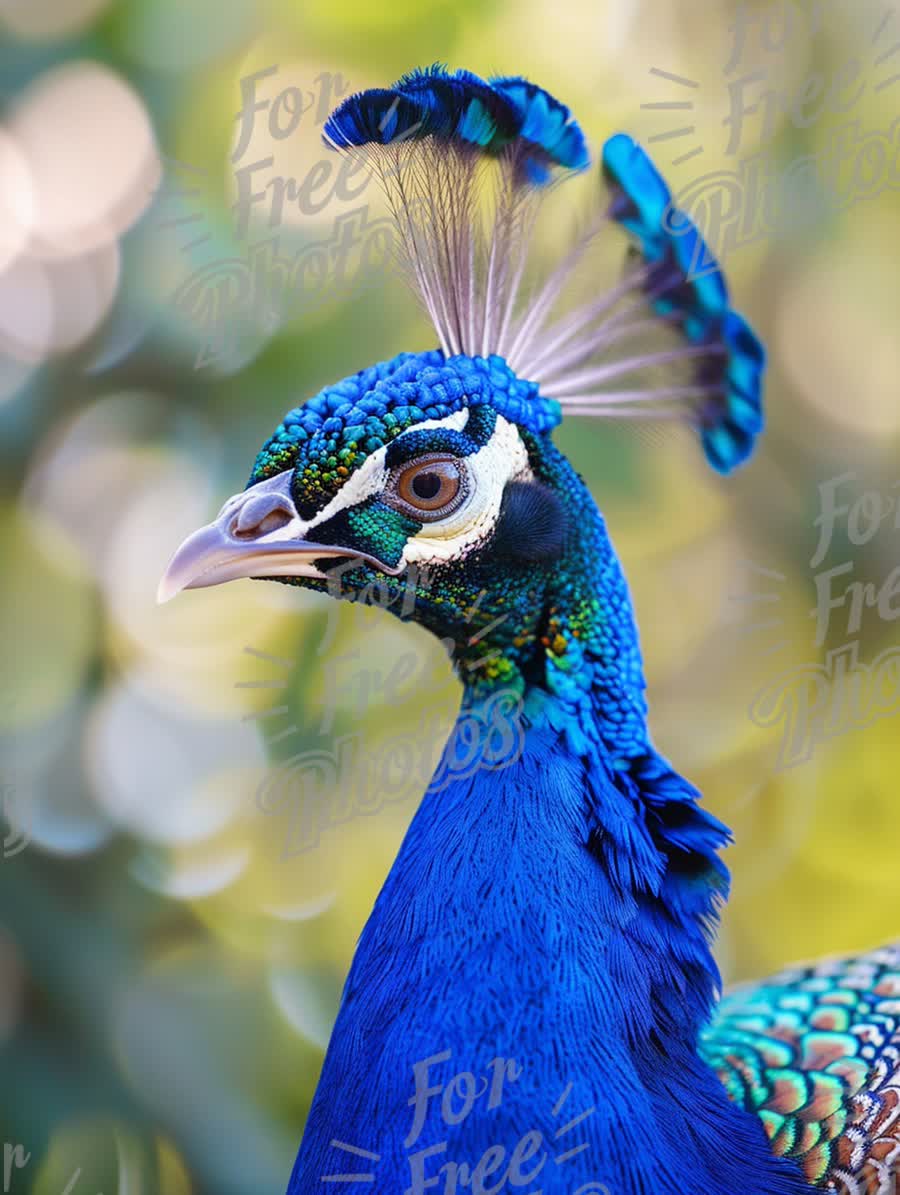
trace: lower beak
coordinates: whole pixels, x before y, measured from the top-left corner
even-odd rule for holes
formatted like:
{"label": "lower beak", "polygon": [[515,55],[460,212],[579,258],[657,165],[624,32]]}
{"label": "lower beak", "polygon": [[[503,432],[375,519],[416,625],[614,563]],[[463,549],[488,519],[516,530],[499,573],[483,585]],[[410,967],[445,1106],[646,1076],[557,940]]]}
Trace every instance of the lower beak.
{"label": "lower beak", "polygon": [[355,557],[359,553],[338,546],[315,543],[304,538],[304,528],[290,495],[290,473],[286,472],[249,488],[228,500],[216,520],[191,534],[175,552],[159,584],[158,602],[166,602],[184,589],[208,587],[236,579],[285,576],[328,579],[314,564],[318,560]]}
{"label": "lower beak", "polygon": [[346,556],[346,552],[310,542],[286,543],[266,547],[262,544],[242,544],[232,542],[216,521],[200,529],[187,538],[177,550],[162,577],[158,589],[158,602],[164,603],[183,590],[213,586],[236,579],[251,577],[300,576],[326,578],[311,562],[316,559]]}

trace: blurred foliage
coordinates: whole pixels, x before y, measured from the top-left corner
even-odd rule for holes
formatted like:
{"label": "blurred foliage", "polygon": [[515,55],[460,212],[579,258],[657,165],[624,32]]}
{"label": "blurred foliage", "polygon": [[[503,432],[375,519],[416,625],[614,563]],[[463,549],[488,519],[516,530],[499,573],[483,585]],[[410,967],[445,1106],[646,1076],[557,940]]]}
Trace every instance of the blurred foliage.
{"label": "blurred foliage", "polygon": [[[226,1195],[284,1190],[355,941],[393,858],[459,699],[446,659],[421,629],[275,585],[242,583],[155,606],[155,583],[173,546],[244,482],[257,449],[290,405],[367,363],[430,344],[428,330],[402,285],[379,268],[377,240],[355,242],[343,284],[336,275],[335,221],[383,214],[372,191],[353,198],[319,141],[321,115],[338,95],[434,60],[533,77],[566,98],[596,143],[619,127],[650,141],[677,190],[756,161],[776,209],[794,214],[726,256],[733,289],[770,346],[769,429],[756,460],[734,480],[709,476],[690,437],[569,421],[558,440],[592,485],[629,574],[643,636],[656,741],[735,831],[734,889],[719,948],[728,978],[748,978],[793,958],[865,947],[897,935],[896,711],[866,699],[864,669],[898,642],[891,594],[849,626],[846,600],[816,642],[817,577],[841,564],[830,595],[857,581],[884,588],[898,557],[900,234],[895,153],[891,185],[877,186],[878,154],[840,159],[837,139],[889,130],[897,110],[899,3],[741,5],[683,0],[433,0],[382,5],[317,0],[0,0],[0,543],[3,559],[0,719],[4,832],[0,870],[0,1144],[23,1145],[9,1190],[42,1195],[127,1191]],[[340,756],[341,787],[376,792],[398,735],[417,746],[416,769],[392,776],[391,800],[340,823],[322,807],[319,827],[298,826],[284,777],[300,752]],[[278,255],[328,263],[290,310],[272,300]],[[736,81],[762,70],[737,153],[727,152]],[[834,526],[827,552],[814,567],[824,482],[844,474]],[[275,66],[255,84],[263,100],[247,146],[236,157],[243,80]],[[809,160],[856,172],[856,201],[838,203]],[[862,82],[852,105],[815,106],[856,57]],[[827,654],[856,643],[859,685],[834,686]],[[240,236],[240,170],[273,157],[243,177],[264,195]],[[786,716],[812,749],[781,767]],[[289,136],[272,135],[269,118],[282,95],[276,134],[305,106]],[[689,117],[657,106],[686,96],[691,80]],[[286,196],[281,219],[266,223],[279,184]],[[267,252],[274,271],[251,274]]]}

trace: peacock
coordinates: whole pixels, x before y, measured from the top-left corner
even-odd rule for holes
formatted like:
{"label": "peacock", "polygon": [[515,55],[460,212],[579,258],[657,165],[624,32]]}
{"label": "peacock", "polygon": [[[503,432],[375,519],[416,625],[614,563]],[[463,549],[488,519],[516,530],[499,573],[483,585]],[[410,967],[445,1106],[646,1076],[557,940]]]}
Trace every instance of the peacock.
{"label": "peacock", "polygon": [[335,1190],[419,1193],[793,1195],[819,1188],[855,1195],[894,1195],[900,1166],[900,945],[797,969],[722,995],[711,943],[730,877],[720,857],[730,831],[701,806],[699,792],[656,751],[649,737],[642,662],[629,594],[604,522],[587,487],[552,439],[563,415],[681,421],[695,430],[709,464],[726,474],[747,460],[763,427],[764,346],[732,304],[719,263],[645,151],[624,132],[605,141],[588,211],[570,249],[550,271],[534,263],[560,183],[591,168],[585,136],[567,106],[524,77],[485,78],[438,64],[344,99],[323,125],[328,146],[364,160],[384,190],[395,227],[397,256],[440,342],[360,370],[290,411],[257,456],[247,486],[177,550],[161,583],[160,598],[238,578],[268,578],[354,601],[376,589],[446,644],[463,689],[458,721],[358,942],[287,1195]]}

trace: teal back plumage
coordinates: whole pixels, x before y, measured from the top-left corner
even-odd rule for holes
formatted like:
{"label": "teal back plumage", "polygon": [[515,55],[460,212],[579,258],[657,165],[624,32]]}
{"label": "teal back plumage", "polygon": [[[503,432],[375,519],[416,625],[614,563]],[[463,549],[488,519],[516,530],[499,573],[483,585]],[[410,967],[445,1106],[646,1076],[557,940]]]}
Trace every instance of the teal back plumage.
{"label": "teal back plumage", "polygon": [[719,1075],[732,1099],[761,1117],[774,1154],[796,1160],[810,1183],[819,1186],[830,1182],[851,1195],[893,1195],[900,1170],[900,945],[854,958],[840,958],[812,966],[791,968],[761,984],[751,985],[726,996],[701,1041],[701,1053]]}

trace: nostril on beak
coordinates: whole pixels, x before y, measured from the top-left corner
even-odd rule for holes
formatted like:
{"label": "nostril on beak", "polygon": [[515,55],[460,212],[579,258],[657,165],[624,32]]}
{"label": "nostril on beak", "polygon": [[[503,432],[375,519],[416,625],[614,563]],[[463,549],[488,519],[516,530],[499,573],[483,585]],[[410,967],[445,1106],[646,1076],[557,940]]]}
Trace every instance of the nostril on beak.
{"label": "nostril on beak", "polygon": [[233,538],[240,540],[252,540],[257,539],[288,524],[293,516],[283,499],[277,494],[255,495],[247,501],[238,512],[230,527],[230,533]]}

